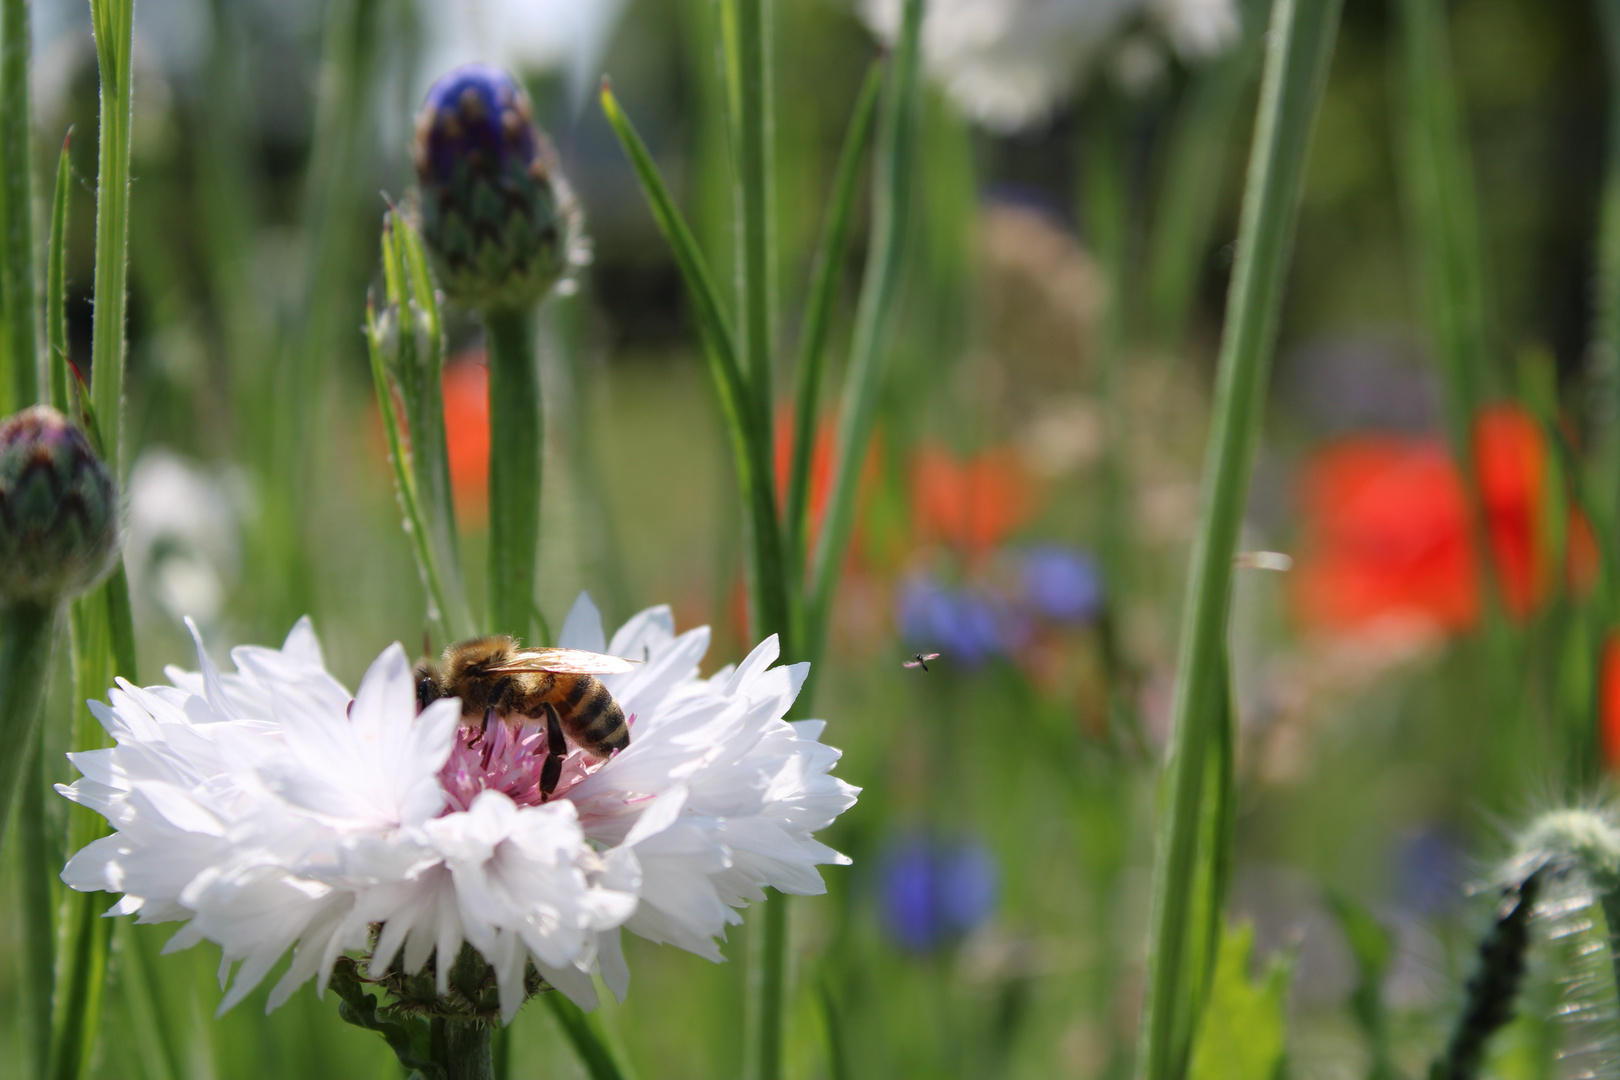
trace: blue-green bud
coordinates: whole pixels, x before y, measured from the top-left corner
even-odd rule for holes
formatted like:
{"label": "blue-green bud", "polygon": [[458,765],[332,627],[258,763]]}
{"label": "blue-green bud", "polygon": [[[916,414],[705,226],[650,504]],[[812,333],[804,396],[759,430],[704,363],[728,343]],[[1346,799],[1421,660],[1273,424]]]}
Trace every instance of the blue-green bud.
{"label": "blue-green bud", "polygon": [[0,599],[48,601],[69,597],[90,587],[111,566],[118,542],[118,495],[114,479],[81,430],[60,413],[47,406],[34,406],[0,423]]}
{"label": "blue-green bud", "polygon": [[422,236],[435,258],[444,292],[455,303],[474,308],[523,307],[536,301],[568,270],[579,214],[547,140],[534,123],[528,96],[508,73],[484,64],[467,64],[441,77],[430,89],[417,116],[414,159],[420,185]]}

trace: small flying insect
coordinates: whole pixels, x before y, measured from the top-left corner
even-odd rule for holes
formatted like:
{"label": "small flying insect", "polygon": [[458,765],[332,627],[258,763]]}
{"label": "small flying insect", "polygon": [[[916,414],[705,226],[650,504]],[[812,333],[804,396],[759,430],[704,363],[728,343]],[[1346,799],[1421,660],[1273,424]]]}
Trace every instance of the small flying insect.
{"label": "small flying insect", "polygon": [[415,668],[417,699],[421,707],[441,698],[458,697],[462,705],[462,724],[477,728],[486,723],[489,712],[515,726],[525,719],[542,722],[547,729],[548,756],[542,768],[541,791],[548,796],[555,788],[567,748],[564,733],[592,757],[603,760],[629,745],[630,733],[625,714],[608,689],[596,676],[630,671],[638,661],[576,649],[521,646],[514,637],[499,635],[448,645],[438,662],[424,659]]}
{"label": "small flying insect", "polygon": [[903,662],[903,667],[910,669],[921,668],[925,673],[929,670],[925,661],[937,660],[941,654],[937,653],[920,654],[916,654],[913,660],[907,660]]}

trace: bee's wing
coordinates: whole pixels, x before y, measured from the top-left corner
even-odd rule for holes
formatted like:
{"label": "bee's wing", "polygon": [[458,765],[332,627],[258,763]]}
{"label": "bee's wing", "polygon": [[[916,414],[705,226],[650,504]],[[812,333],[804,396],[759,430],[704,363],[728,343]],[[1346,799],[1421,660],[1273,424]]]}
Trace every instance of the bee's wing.
{"label": "bee's wing", "polygon": [[909,660],[907,661],[903,661],[903,667],[908,668],[918,668],[922,662],[918,660]]}
{"label": "bee's wing", "polygon": [[922,660],[934,660],[940,658],[941,654],[939,653],[931,653],[922,655]]}
{"label": "bee's wing", "polygon": [[630,671],[639,662],[620,657],[581,650],[561,648],[526,648],[515,651],[507,664],[486,668],[487,672],[494,674],[534,671],[593,675],[614,674]]}

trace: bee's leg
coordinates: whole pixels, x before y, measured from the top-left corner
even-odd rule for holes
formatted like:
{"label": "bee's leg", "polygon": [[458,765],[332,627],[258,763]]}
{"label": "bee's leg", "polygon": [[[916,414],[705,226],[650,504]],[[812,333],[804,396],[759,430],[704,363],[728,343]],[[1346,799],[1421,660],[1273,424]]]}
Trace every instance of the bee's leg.
{"label": "bee's leg", "polygon": [[500,679],[492,688],[489,699],[489,708],[499,711],[506,705],[506,699],[512,687],[512,679],[508,676]]}
{"label": "bee's leg", "polygon": [[555,709],[548,701],[541,706],[547,729],[548,753],[542,768],[540,787],[543,798],[549,799],[555,790],[559,781],[563,760],[567,752],[567,748],[559,717]]}

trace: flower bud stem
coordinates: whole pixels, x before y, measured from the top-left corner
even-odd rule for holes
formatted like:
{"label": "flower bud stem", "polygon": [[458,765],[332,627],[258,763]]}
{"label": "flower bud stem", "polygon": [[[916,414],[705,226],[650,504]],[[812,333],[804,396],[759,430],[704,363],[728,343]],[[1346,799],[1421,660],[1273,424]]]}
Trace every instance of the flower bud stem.
{"label": "flower bud stem", "polygon": [[492,454],[489,472],[489,604],[486,621],[492,631],[524,636],[531,624],[539,536],[544,429],[538,368],[535,355],[534,310],[524,309],[488,309],[482,313],[487,336]]}
{"label": "flower bud stem", "polygon": [[0,113],[0,159],[4,166],[4,256],[0,276],[4,290],[6,362],[10,370],[10,402],[4,412],[10,413],[37,402],[39,381],[32,215],[31,114],[29,88],[29,5],[26,0],[5,0],[0,5],[0,85],[7,105]]}
{"label": "flower bud stem", "polygon": [[0,609],[0,835],[4,834],[5,825],[20,781],[24,775],[50,665],[59,608],[55,602],[15,601]]}
{"label": "flower bud stem", "polygon": [[492,1029],[485,1024],[448,1021],[441,1021],[443,1028],[444,1063],[447,1080],[493,1080]]}

